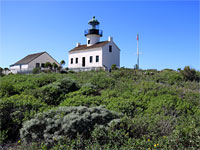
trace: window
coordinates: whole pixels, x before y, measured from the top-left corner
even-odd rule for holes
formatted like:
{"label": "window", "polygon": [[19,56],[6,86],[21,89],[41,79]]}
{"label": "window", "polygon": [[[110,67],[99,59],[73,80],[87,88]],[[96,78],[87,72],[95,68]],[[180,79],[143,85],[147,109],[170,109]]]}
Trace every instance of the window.
{"label": "window", "polygon": [[82,66],[85,67],[85,57],[82,57]]}
{"label": "window", "polygon": [[90,44],[90,40],[88,40],[88,44]]}
{"label": "window", "polygon": [[78,58],[76,58],[76,65],[78,62]]}
{"label": "window", "polygon": [[42,62],[41,67],[44,68],[45,66],[44,62],[43,64]]}
{"label": "window", "polygon": [[39,68],[40,67],[40,63],[36,63],[36,68]]}
{"label": "window", "polygon": [[73,64],[73,58],[71,58],[71,64]]}
{"label": "window", "polygon": [[113,46],[109,45],[109,52],[112,52],[112,47]]}
{"label": "window", "polygon": [[93,59],[92,55],[91,57],[90,55],[90,63],[92,63]]}
{"label": "window", "polygon": [[96,62],[99,62],[99,56],[97,54],[96,58]]}

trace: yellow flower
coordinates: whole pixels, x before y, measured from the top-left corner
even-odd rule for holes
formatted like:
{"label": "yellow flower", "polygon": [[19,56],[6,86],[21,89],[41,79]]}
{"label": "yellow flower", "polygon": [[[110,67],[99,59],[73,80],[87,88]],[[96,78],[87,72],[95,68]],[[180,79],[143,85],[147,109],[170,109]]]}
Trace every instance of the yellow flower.
{"label": "yellow flower", "polygon": [[150,141],[150,139],[147,140]]}
{"label": "yellow flower", "polygon": [[18,140],[18,144],[22,143],[20,142],[22,141]]}
{"label": "yellow flower", "polygon": [[159,145],[158,143],[157,146]]}
{"label": "yellow flower", "polygon": [[154,144],[154,147],[158,146],[156,145],[158,144]]}

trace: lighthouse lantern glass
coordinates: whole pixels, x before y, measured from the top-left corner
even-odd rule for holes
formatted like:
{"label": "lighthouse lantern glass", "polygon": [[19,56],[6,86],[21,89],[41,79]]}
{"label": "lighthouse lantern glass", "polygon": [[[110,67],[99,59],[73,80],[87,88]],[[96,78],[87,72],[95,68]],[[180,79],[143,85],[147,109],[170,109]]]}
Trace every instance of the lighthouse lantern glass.
{"label": "lighthouse lantern glass", "polygon": [[89,25],[89,29],[99,29],[99,25]]}

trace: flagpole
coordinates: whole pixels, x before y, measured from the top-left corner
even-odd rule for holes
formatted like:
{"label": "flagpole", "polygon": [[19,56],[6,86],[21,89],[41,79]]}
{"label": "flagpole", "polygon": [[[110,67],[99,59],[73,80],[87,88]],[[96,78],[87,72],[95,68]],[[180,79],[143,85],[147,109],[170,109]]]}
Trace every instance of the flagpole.
{"label": "flagpole", "polygon": [[137,33],[137,66],[139,70],[139,35]]}

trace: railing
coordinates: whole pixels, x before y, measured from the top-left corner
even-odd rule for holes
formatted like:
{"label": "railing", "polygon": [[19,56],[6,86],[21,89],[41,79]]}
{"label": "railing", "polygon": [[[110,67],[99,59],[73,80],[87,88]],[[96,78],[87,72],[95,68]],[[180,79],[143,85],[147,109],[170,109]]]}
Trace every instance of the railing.
{"label": "railing", "polygon": [[84,31],[85,36],[89,34],[96,34],[102,36],[103,35],[103,31],[102,30],[94,29],[88,29]]}
{"label": "railing", "polygon": [[94,70],[95,71],[102,70],[106,70],[106,68],[104,67],[87,67],[83,68],[70,68],[68,69],[76,72],[86,71],[90,71]]}
{"label": "railing", "polygon": [[17,72],[15,73],[20,74],[32,74],[32,71],[34,70],[29,69],[27,70],[17,70]]}

